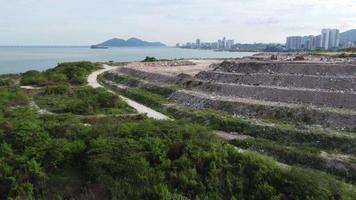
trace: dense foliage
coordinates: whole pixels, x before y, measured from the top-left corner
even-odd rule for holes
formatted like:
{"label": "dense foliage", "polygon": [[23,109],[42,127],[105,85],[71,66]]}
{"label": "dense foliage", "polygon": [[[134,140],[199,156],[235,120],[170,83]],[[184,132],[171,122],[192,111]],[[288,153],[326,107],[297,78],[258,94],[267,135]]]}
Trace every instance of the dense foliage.
{"label": "dense foliage", "polygon": [[347,159],[330,160],[325,156],[321,156],[322,152],[318,149],[314,148],[307,148],[300,145],[296,146],[288,146],[268,140],[257,138],[259,139],[234,140],[230,143],[241,148],[245,149],[249,149],[269,155],[281,162],[292,165],[301,165],[325,171],[332,174],[345,178],[349,181],[355,183],[356,181],[356,172],[354,169],[353,163],[347,162]]}
{"label": "dense foliage", "polygon": [[159,61],[154,57],[152,57],[146,56],[144,60],[141,62],[152,62]]}
{"label": "dense foliage", "polygon": [[11,79],[7,78],[1,79],[0,77],[0,86],[9,86],[14,85],[14,81]]}
{"label": "dense foliage", "polygon": [[39,72],[34,70],[28,71],[23,74],[21,82],[22,85],[36,85],[41,86],[51,84],[63,83],[82,84],[86,82],[86,78],[89,73],[94,70],[99,68],[99,65],[90,62],[86,62],[82,61],[84,62],[80,62],[64,63],[58,64],[58,66],[52,69],[47,70],[43,72]]}
{"label": "dense foliage", "polygon": [[73,88],[68,85],[62,84],[63,85],[47,86],[44,92],[34,97],[36,102],[40,107],[56,113],[72,113],[81,115],[102,114],[119,114],[133,112],[133,110],[124,102],[118,96],[111,93],[102,88],[97,88],[95,89],[88,86],[85,87]]}
{"label": "dense foliage", "polygon": [[[238,199],[278,199],[282,197],[294,199],[352,199],[352,189],[336,181],[331,177],[295,168],[281,168],[269,159],[247,152],[242,153],[213,136],[210,131],[203,127],[182,122],[145,120],[141,121],[124,121],[115,124],[109,118],[103,123],[96,123],[90,127],[82,125],[78,118],[72,115],[44,115],[40,116],[33,110],[26,108],[17,108],[1,116],[0,181],[0,198],[15,197],[22,199],[40,198],[49,199],[61,198],[96,199]],[[10,98],[6,103],[10,103],[14,99]]]}

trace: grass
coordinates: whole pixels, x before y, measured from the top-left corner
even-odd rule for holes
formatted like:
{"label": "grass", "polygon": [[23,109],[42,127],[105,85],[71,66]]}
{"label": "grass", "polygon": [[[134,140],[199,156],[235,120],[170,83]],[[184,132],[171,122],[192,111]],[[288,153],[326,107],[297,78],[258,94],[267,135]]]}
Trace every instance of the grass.
{"label": "grass", "polygon": [[[327,159],[321,157],[321,151],[316,148],[305,147],[300,145],[289,146],[278,143],[266,139],[256,138],[258,139],[237,140],[231,141],[231,144],[244,149],[249,149],[271,156],[277,160],[284,163],[291,165],[299,165],[325,171],[332,174],[348,180],[356,184],[356,173],[351,166],[351,162],[344,161],[344,162],[339,161],[338,163],[339,167],[334,166],[330,165]],[[340,166],[342,162],[343,167]]]}

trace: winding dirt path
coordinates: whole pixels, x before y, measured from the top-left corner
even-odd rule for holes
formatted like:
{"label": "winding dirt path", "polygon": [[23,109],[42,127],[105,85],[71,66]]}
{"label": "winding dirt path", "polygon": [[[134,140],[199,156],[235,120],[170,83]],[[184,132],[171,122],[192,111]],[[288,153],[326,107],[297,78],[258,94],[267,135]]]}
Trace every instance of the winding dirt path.
{"label": "winding dirt path", "polygon": [[[139,113],[147,114],[148,117],[159,120],[167,120],[171,119],[167,116],[137,102],[120,95],[120,96],[127,104],[135,109]],[[97,81],[97,77],[101,74],[114,69],[118,67],[116,67],[105,65],[103,65],[103,69],[102,69],[95,71],[89,75],[87,80],[88,84],[94,88],[104,87]],[[110,90],[109,91],[113,93],[115,93]]]}

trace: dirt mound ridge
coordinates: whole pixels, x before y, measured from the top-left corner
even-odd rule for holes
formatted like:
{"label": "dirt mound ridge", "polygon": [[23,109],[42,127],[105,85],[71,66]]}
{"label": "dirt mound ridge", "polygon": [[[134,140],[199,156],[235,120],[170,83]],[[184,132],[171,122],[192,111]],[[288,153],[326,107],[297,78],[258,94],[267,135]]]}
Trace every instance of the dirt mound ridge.
{"label": "dirt mound ridge", "polygon": [[201,79],[206,81],[210,81],[224,83],[242,84],[249,85],[259,86],[260,85],[281,87],[298,88],[321,89],[334,91],[338,90],[343,91],[351,91],[356,92],[356,77],[349,77],[327,76],[306,75],[286,74],[270,74],[262,73],[250,74],[232,73],[216,71],[202,71],[195,76],[196,78]]}
{"label": "dirt mound ridge", "polygon": [[269,73],[273,74],[277,73],[290,74],[315,75],[320,75],[343,76],[356,76],[356,65],[348,64],[337,64],[315,63],[293,62],[258,62],[235,62],[225,61],[220,64],[216,65],[214,71],[230,72],[237,73],[249,74],[254,73]]}

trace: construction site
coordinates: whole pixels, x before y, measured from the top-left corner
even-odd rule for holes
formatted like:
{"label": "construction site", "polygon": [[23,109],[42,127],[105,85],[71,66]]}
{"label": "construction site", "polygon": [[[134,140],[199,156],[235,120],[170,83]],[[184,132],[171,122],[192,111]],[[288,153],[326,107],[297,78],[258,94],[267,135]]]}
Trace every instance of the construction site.
{"label": "construction site", "polygon": [[126,96],[170,116],[174,119],[179,119],[203,122],[213,126],[218,136],[225,139],[235,146],[242,149],[249,149],[269,156],[284,164],[300,165],[328,172],[353,182],[356,180],[356,63],[343,60],[337,60],[323,61],[314,57],[302,60],[283,57],[277,60],[273,57],[254,56],[245,58],[222,60],[218,59],[176,60],[149,62],[134,62],[116,68],[104,74],[101,80],[107,87],[120,92]]}

